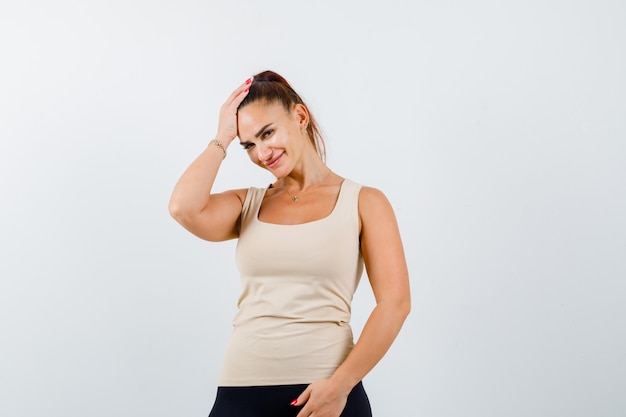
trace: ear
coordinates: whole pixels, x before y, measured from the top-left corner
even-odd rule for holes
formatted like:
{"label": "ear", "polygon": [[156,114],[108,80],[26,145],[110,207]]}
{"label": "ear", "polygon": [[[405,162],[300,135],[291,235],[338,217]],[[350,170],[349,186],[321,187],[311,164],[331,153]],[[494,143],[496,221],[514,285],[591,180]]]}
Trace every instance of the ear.
{"label": "ear", "polygon": [[307,108],[302,104],[295,104],[292,110],[292,115],[299,124],[301,130],[307,127],[309,123],[309,114]]}

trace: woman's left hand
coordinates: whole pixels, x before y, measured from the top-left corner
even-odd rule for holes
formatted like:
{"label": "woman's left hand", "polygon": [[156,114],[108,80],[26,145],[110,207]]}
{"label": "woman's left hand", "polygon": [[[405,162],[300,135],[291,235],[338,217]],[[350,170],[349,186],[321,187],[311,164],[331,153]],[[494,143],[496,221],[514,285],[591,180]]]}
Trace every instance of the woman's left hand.
{"label": "woman's left hand", "polygon": [[349,392],[343,393],[341,389],[331,379],[323,379],[310,384],[300,395],[292,405],[297,406],[305,405],[295,417],[339,417],[345,407]]}

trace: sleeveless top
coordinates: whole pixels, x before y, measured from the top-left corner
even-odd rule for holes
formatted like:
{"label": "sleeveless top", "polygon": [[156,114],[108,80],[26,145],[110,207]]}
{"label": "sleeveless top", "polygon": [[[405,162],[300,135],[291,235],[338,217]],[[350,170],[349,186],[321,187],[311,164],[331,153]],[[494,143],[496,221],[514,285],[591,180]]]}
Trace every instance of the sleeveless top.
{"label": "sleeveless top", "polygon": [[352,331],[350,326],[351,302],[363,271],[363,259],[360,251],[358,201],[361,186],[345,178],[342,184],[333,211],[327,217],[307,223],[294,225],[282,225],[263,222],[257,218],[266,189],[250,188],[243,203],[240,232],[236,250],[236,262],[240,272],[243,290],[238,301],[238,310],[233,321],[233,329],[225,355],[218,383],[219,386],[255,386],[311,383],[322,378],[328,378],[344,360],[354,346]]}

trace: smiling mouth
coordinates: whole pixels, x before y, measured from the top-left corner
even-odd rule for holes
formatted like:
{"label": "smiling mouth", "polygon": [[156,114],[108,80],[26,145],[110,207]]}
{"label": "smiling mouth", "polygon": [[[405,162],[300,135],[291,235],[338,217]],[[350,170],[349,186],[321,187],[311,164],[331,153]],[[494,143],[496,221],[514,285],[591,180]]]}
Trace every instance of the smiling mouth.
{"label": "smiling mouth", "polygon": [[283,155],[283,153],[282,153],[276,157],[269,162],[264,165],[269,168],[270,168],[277,164],[277,163]]}

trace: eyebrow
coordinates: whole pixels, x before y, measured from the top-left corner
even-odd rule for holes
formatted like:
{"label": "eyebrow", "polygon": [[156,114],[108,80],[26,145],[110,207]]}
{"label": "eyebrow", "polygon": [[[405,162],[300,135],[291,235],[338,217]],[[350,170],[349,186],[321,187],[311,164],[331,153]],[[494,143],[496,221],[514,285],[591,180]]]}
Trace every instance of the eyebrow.
{"label": "eyebrow", "polygon": [[[267,123],[269,124],[264,125],[255,135],[256,138],[260,137],[265,130],[274,123]],[[251,142],[245,141],[240,141],[241,146],[242,145],[246,145],[250,143]]]}

